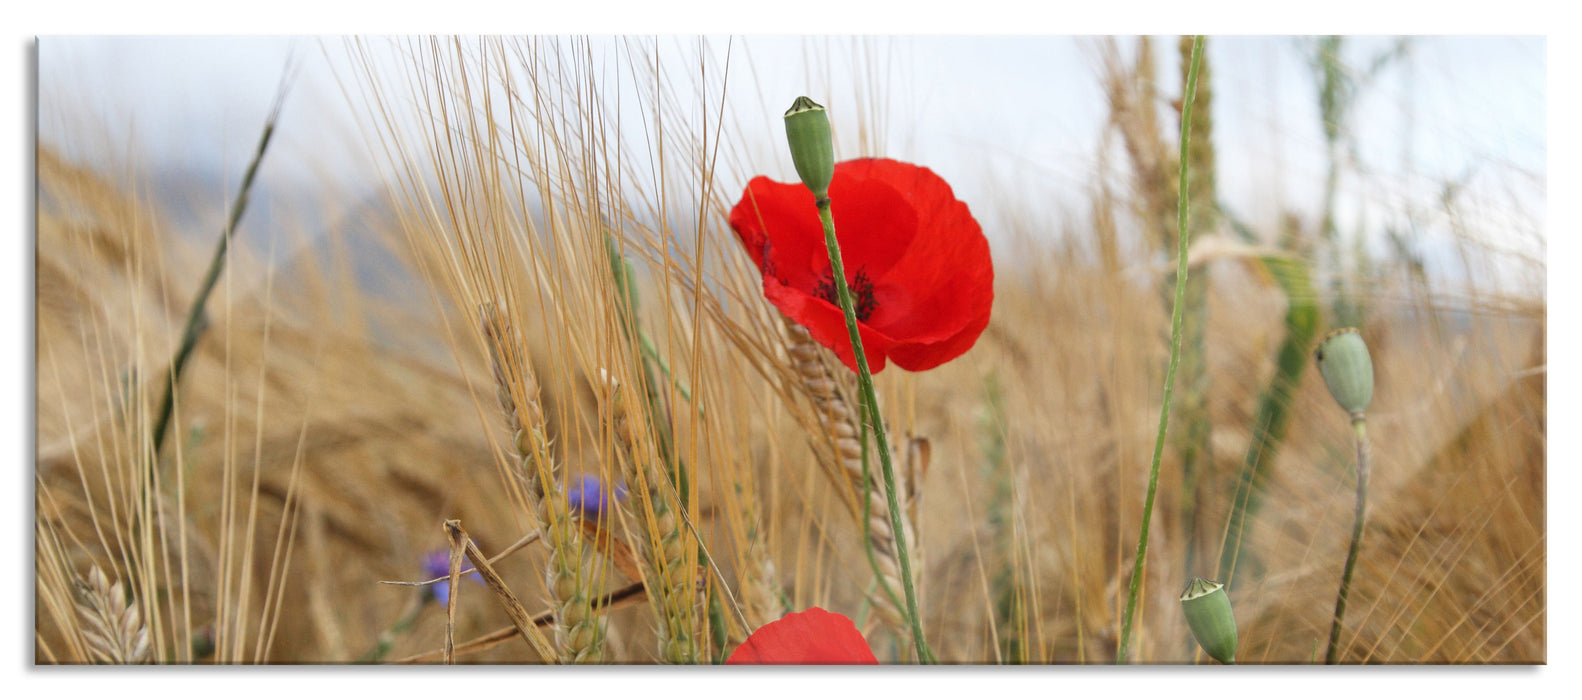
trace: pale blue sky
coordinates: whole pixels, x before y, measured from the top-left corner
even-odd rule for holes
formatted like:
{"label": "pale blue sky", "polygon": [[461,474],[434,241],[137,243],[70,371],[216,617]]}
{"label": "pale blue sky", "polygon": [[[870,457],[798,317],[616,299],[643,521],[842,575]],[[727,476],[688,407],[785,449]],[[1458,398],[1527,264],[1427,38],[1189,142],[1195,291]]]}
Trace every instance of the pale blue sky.
{"label": "pale blue sky", "polygon": [[[951,181],[992,232],[1033,211],[1038,224],[1054,229],[1085,217],[1085,195],[1094,187],[1107,110],[1099,80],[1102,37],[953,36],[867,38],[749,37],[659,38],[660,55],[678,60],[672,77],[685,86],[700,53],[712,57],[714,89],[728,45],[731,58],[729,110],[741,117],[735,139],[756,170],[791,180],[775,123],[786,102],[803,92],[824,100],[849,138],[862,95],[887,107],[883,153],[929,165]],[[271,182],[317,184],[326,177],[356,186],[367,185],[365,138],[334,76],[351,77],[341,38],[243,37],[44,37],[39,42],[39,139],[80,155],[108,153],[152,168],[241,173],[290,55],[298,71],[265,173]],[[1514,247],[1541,257],[1547,181],[1545,40],[1541,37],[1415,37],[1404,60],[1392,64],[1361,94],[1354,121],[1359,166],[1342,181],[1341,222],[1372,229],[1410,209],[1433,209],[1445,181],[1465,181],[1471,219]],[[1308,37],[1215,37],[1209,40],[1222,200],[1255,225],[1268,225],[1283,208],[1316,218],[1325,164]],[[1360,67],[1395,41],[1387,36],[1348,39],[1347,62]],[[1174,36],[1156,42],[1164,85],[1174,82],[1176,64]],[[751,173],[725,173],[720,185],[734,190]],[[842,156],[857,156],[854,140],[841,141]],[[874,66],[877,74],[853,74],[853,65]],[[1110,151],[1112,167],[1124,162],[1119,150]],[[1122,38],[1121,49],[1128,56],[1133,40]]]}

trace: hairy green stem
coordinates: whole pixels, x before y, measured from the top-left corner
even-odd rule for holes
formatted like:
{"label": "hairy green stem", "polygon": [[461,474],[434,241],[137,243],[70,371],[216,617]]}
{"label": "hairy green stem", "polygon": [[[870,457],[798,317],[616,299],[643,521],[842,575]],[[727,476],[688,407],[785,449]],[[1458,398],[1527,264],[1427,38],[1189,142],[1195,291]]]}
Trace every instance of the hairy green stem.
{"label": "hairy green stem", "polygon": [[[1202,265],[1188,280],[1184,297],[1182,355],[1180,371],[1181,392],[1175,401],[1180,430],[1174,435],[1175,449],[1181,462],[1182,486],[1180,495],[1181,521],[1183,528],[1183,564],[1186,572],[1196,571],[1200,537],[1199,518],[1199,493],[1217,463],[1212,444],[1213,421],[1209,407],[1211,380],[1207,358],[1209,265]],[[1198,86],[1195,92],[1188,163],[1192,173],[1190,199],[1198,204],[1192,208],[1189,224],[1194,231],[1214,230],[1220,217],[1216,205],[1216,158],[1213,134],[1213,78],[1212,63],[1205,50],[1198,69]],[[1180,62],[1180,83],[1184,89],[1190,73],[1193,37],[1183,36],[1178,43]]]}
{"label": "hairy green stem", "polygon": [[923,663],[936,663],[935,658],[924,637],[916,597],[915,589],[896,486],[896,479],[884,423],[878,409],[878,402],[871,373],[859,333],[853,297],[845,276],[839,245],[837,241],[828,196],[817,199],[818,213],[823,227],[839,304],[843,312],[858,370],[860,391],[867,415],[875,434],[897,556],[901,572],[907,612],[919,661]]}
{"label": "hairy green stem", "polygon": [[1187,83],[1183,98],[1183,111],[1179,153],[1178,248],[1176,290],[1172,313],[1171,350],[1158,429],[1152,458],[1138,543],[1128,593],[1128,599],[1122,618],[1117,663],[1126,664],[1132,627],[1141,585],[1142,573],[1146,555],[1152,511],[1156,495],[1162,454],[1166,436],[1176,374],[1180,359],[1183,301],[1188,273],[1187,257],[1190,234],[1188,218],[1189,210],[1189,176],[1188,160],[1191,118],[1202,54],[1202,37],[1197,35],[1194,39]]}
{"label": "hairy green stem", "polygon": [[[859,419],[859,439],[861,447],[861,479],[863,488],[861,521],[863,526],[864,551],[875,576],[871,589],[876,594],[882,596],[898,609],[904,607],[904,602],[890,586],[876,556],[872,536],[872,505],[871,490],[874,485],[871,470],[868,421]],[[859,396],[859,417],[867,414],[865,396]],[[864,602],[871,602],[866,597]]]}
{"label": "hairy green stem", "polygon": [[1340,649],[1338,643],[1355,565],[1358,559],[1365,520],[1366,494],[1368,475],[1368,447],[1366,437],[1365,419],[1360,414],[1352,419],[1356,442],[1357,494],[1354,521],[1349,548],[1338,593],[1329,637],[1325,663],[1331,665],[1337,662]]}

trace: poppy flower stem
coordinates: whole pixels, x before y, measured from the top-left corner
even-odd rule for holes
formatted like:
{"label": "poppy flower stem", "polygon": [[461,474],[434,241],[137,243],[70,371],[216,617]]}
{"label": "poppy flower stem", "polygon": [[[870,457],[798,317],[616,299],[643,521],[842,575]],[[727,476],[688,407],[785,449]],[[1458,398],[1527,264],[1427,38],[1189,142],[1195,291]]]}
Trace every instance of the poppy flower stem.
{"label": "poppy flower stem", "polygon": [[1339,639],[1354,569],[1359,555],[1365,520],[1369,454],[1367,441],[1365,420],[1360,413],[1353,421],[1356,445],[1357,495],[1353,528],[1331,626],[1324,663],[1330,666],[1338,662],[1340,650]]}
{"label": "poppy flower stem", "polygon": [[1190,237],[1189,216],[1188,161],[1191,123],[1201,59],[1203,38],[1197,35],[1193,42],[1187,82],[1183,97],[1179,153],[1178,238],[1178,254],[1176,284],[1172,315],[1171,350],[1156,441],[1153,452],[1137,548],[1129,588],[1127,603],[1123,613],[1117,655],[1117,664],[1127,663],[1132,626],[1142,582],[1152,512],[1156,495],[1163,447],[1166,436],[1176,374],[1180,359],[1182,339],[1183,302],[1188,274],[1187,254]]}
{"label": "poppy flower stem", "polygon": [[899,562],[907,613],[919,662],[926,663],[937,662],[923,635],[911,566],[896,486],[896,477],[883,420],[878,410],[878,403],[873,380],[861,340],[852,292],[846,279],[828,196],[823,194],[816,199],[819,217],[823,227],[839,304],[842,310],[853,347],[859,378],[859,387],[867,419],[875,433],[892,530],[895,534],[896,555]]}
{"label": "poppy flower stem", "polygon": [[[871,493],[874,483],[871,472],[868,420],[861,419],[867,415],[866,397],[859,397],[861,405],[858,412],[860,428],[859,440],[861,447],[861,482],[863,486],[862,507],[863,538],[865,543],[871,543],[873,525],[872,500]],[[877,557],[875,547],[870,545],[863,547],[869,563],[875,574],[869,593],[864,600],[865,604],[872,605],[874,595],[881,595],[897,610],[904,608],[904,603],[889,584]]]}

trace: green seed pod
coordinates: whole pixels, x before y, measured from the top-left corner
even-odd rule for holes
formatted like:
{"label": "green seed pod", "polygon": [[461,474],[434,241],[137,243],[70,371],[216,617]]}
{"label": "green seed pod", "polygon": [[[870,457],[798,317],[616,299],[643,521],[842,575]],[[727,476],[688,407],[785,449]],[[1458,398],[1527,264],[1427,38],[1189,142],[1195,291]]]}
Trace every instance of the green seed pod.
{"label": "green seed pod", "polygon": [[1195,638],[1208,655],[1224,664],[1234,664],[1238,638],[1230,601],[1222,583],[1195,577],[1187,586],[1180,598],[1184,615]]}
{"label": "green seed pod", "polygon": [[834,160],[831,128],[825,108],[803,95],[798,98],[784,116],[788,141],[795,167],[805,186],[819,198],[827,197],[829,185],[833,175]]}
{"label": "green seed pod", "polygon": [[1329,391],[1338,404],[1355,419],[1360,419],[1371,400],[1373,391],[1373,369],[1369,352],[1365,343],[1355,328],[1344,328],[1330,333],[1320,344],[1315,353],[1315,358]]}

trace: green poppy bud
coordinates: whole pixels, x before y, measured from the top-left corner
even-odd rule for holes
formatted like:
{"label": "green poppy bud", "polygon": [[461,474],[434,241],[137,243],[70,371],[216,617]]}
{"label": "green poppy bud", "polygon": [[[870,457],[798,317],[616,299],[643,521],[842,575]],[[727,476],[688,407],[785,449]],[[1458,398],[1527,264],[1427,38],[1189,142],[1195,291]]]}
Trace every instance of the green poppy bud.
{"label": "green poppy bud", "polygon": [[1184,615],[1195,638],[1207,654],[1222,663],[1233,664],[1238,640],[1231,604],[1222,583],[1195,577],[1187,586],[1180,598]]}
{"label": "green poppy bud", "polygon": [[795,167],[804,185],[820,199],[827,197],[829,185],[833,176],[834,160],[831,128],[825,108],[803,95],[798,98],[784,116],[788,141]]}
{"label": "green poppy bud", "polygon": [[1360,419],[1371,400],[1373,391],[1373,369],[1369,352],[1365,343],[1357,330],[1352,327],[1331,332],[1320,344],[1315,353],[1315,358],[1329,391],[1338,404],[1355,419]]}

